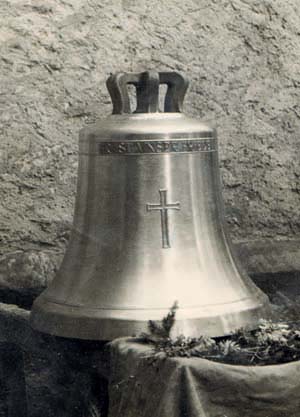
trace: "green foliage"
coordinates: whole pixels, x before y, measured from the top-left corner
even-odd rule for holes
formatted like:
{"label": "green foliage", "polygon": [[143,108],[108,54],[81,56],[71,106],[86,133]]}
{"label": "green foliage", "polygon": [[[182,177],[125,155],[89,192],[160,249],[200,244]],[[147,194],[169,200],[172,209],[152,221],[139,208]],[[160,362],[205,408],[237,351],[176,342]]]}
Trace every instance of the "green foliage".
{"label": "green foliage", "polygon": [[144,341],[152,344],[156,353],[162,353],[169,357],[199,357],[220,362],[227,363],[245,365],[263,365],[283,363],[300,360],[300,332],[296,323],[276,322],[269,320],[260,320],[257,329],[253,331],[244,329],[240,329],[234,332],[230,336],[219,338],[210,338],[205,336],[201,336],[197,338],[190,338],[183,336],[175,338],[170,337],[172,328],[175,322],[176,311],[178,307],[176,302],[172,307],[168,315],[162,320],[161,324],[156,322],[150,321],[148,327],[149,333],[141,335]]}

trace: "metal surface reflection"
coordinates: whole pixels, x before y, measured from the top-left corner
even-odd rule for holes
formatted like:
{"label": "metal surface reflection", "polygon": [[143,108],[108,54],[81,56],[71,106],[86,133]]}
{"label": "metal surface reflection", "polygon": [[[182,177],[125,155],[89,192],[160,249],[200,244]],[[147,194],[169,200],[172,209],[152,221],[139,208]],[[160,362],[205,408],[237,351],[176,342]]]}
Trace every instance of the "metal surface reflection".
{"label": "metal surface reflection", "polygon": [[[58,274],[47,290],[35,301],[31,317],[32,325],[39,330],[61,336],[105,340],[139,333],[146,330],[148,319],[160,320],[167,312],[176,299],[179,305],[174,334],[222,336],[241,326],[255,327],[259,317],[268,315],[269,305],[267,297],[253,284],[234,255],[225,228],[218,161],[216,131],[198,120],[189,118],[181,113],[182,104],[187,85],[187,80],[178,73],[158,73],[150,71],[142,74],[117,74],[109,78],[108,86],[113,102],[113,115],[102,121],[81,131],[77,197],[73,230],[66,254]],[[135,84],[137,91],[137,111],[132,115],[126,88],[127,83]],[[165,102],[165,112],[158,112],[158,92],[160,83],[166,83],[168,87]]]}

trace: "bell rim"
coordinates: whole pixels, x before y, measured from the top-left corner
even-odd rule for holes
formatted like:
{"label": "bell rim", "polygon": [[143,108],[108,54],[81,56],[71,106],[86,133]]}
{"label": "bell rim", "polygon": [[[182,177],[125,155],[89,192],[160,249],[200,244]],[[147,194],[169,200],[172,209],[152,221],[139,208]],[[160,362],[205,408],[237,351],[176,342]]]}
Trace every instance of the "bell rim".
{"label": "bell rim", "polygon": [[[128,337],[140,334],[147,331],[148,320],[161,320],[164,315],[168,313],[168,309],[158,310],[154,317],[153,310],[142,310],[142,319],[138,319],[133,320],[133,316],[137,317],[138,310],[131,310],[132,315],[128,314],[129,310],[105,310],[106,317],[99,317],[84,315],[83,310],[87,313],[87,307],[79,307],[75,308],[38,298],[35,302],[30,317],[31,326],[36,330],[56,336],[70,338],[75,338],[89,340],[111,340],[121,337]],[[249,299],[248,305],[245,305],[244,301],[240,303],[239,308],[223,311],[216,312],[215,305],[212,310],[215,311],[215,315],[209,315],[197,317],[183,317],[179,313],[172,331],[172,338],[183,334],[187,337],[198,337],[202,335],[210,337],[220,337],[225,336],[240,328],[246,328],[250,330],[257,328],[259,319],[271,317],[271,310],[268,297],[263,293],[254,300]],[[98,313],[103,313],[104,309],[98,309]],[[243,302],[245,309],[240,309]],[[122,318],[121,312],[126,313]]]}

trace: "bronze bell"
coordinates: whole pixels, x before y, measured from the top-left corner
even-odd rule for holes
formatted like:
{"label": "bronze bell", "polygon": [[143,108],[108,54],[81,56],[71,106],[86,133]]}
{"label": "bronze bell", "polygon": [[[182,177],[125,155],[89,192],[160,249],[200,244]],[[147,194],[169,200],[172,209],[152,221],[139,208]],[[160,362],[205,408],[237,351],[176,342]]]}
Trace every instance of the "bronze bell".
{"label": "bronze bell", "polygon": [[[58,274],[47,290],[35,300],[31,317],[32,325],[38,330],[60,336],[99,340],[110,340],[117,337],[134,335],[146,330],[148,319],[160,320],[177,299],[178,307],[173,335],[183,334],[192,337],[202,335],[223,336],[240,327],[255,328],[259,319],[269,313],[269,299],[253,284],[234,255],[225,228],[219,171],[216,132],[210,127],[181,113],[184,96],[189,83],[180,73],[147,71],[143,73],[119,73],[108,78],[107,85],[113,104],[113,115],[91,126],[87,126],[80,132],[78,186],[73,229],[67,251]],[[131,113],[127,84],[135,85],[137,94],[137,109]],[[159,84],[167,84],[163,112],[159,112]]]}

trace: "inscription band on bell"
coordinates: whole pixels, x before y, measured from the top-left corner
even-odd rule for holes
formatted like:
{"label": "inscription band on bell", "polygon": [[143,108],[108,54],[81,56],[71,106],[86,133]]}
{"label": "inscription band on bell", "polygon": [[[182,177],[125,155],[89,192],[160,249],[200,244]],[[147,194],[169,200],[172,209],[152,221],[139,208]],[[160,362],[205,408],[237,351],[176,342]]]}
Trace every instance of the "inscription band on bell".
{"label": "inscription band on bell", "polygon": [[107,155],[116,154],[120,155],[137,154],[153,154],[176,153],[213,152],[217,150],[216,139],[214,138],[203,138],[199,139],[181,139],[165,141],[155,140],[148,140],[136,141],[132,140],[124,141],[114,141],[100,142],[98,150],[100,155]]}

